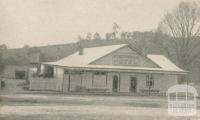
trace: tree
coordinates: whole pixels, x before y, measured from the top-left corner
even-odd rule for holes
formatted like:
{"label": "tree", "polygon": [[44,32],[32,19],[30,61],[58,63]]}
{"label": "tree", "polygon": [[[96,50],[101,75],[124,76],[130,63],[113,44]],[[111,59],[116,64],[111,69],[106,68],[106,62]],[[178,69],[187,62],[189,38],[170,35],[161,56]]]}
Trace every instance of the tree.
{"label": "tree", "polygon": [[113,31],[115,34],[119,33],[120,28],[118,24],[116,23],[114,23],[113,27]]}
{"label": "tree", "polygon": [[122,40],[126,39],[126,32],[122,32],[120,35],[120,36]]}
{"label": "tree", "polygon": [[23,48],[28,49],[31,47],[29,45],[25,44]]}
{"label": "tree", "polygon": [[184,69],[189,70],[193,62],[199,57],[200,47],[200,42],[199,38],[200,32],[200,8],[199,3],[195,2],[182,2],[171,12],[167,13],[164,17],[163,21],[159,24],[158,30],[170,36],[170,42],[171,52],[175,53],[176,59],[177,60],[180,67]]}
{"label": "tree", "polygon": [[0,51],[0,75],[1,75],[5,67],[4,65],[5,63],[4,62],[2,53]]}
{"label": "tree", "polygon": [[92,40],[92,35],[89,31],[86,36],[86,40]]}
{"label": "tree", "polygon": [[[198,2],[182,2],[171,12],[167,12],[169,13],[165,14],[164,18],[160,23],[158,27],[158,31],[165,34],[169,36],[169,40],[167,40],[163,41],[165,45],[165,49],[168,50],[169,55],[171,55],[171,58],[175,58],[179,66],[183,69],[190,71],[192,68],[192,66],[200,56],[200,7]],[[181,81],[185,81],[185,77],[182,77]]]}
{"label": "tree", "polygon": [[32,47],[30,48],[29,48],[27,53],[28,59],[29,62],[32,63],[40,62],[41,53],[42,53],[40,49],[37,47]]}
{"label": "tree", "polygon": [[0,75],[2,75],[3,70],[4,72],[5,66],[5,61],[3,57],[3,55],[4,51],[8,49],[6,44],[2,44],[1,46],[0,44]]}
{"label": "tree", "polygon": [[8,49],[6,44],[2,44],[1,46],[0,44],[0,49],[3,50],[4,50]]}
{"label": "tree", "polygon": [[84,53],[84,40],[79,34],[78,38],[79,42],[78,40],[77,44],[79,52],[79,55],[83,55]]}
{"label": "tree", "polygon": [[106,40],[111,40],[111,34],[110,33],[106,33],[105,36]]}
{"label": "tree", "polygon": [[29,55],[37,53],[40,53],[41,52],[39,48],[37,47],[32,47],[28,49],[28,53],[27,54]]}
{"label": "tree", "polygon": [[118,38],[119,33],[120,29],[119,25],[115,23],[114,22],[113,28],[113,32],[111,34],[111,39],[115,39]]}
{"label": "tree", "polygon": [[99,33],[97,32],[96,32],[93,37],[94,40],[101,40],[101,37]]}

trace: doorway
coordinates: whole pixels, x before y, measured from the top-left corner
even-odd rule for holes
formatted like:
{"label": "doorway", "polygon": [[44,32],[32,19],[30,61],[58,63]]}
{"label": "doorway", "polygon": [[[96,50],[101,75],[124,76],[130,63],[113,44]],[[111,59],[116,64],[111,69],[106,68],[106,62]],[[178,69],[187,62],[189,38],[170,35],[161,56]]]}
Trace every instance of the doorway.
{"label": "doorway", "polygon": [[137,78],[135,77],[130,77],[130,92],[135,93],[137,88]]}
{"label": "doorway", "polygon": [[113,92],[118,92],[119,80],[118,76],[116,75],[114,75],[113,78]]}

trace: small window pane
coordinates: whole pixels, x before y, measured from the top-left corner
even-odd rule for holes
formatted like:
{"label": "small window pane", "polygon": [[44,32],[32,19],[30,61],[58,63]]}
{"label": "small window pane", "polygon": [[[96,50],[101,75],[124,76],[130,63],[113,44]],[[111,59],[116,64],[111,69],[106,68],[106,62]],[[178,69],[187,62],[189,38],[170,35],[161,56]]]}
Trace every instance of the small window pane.
{"label": "small window pane", "polygon": [[169,96],[171,101],[175,101],[176,99],[176,93],[170,93]]}
{"label": "small window pane", "polygon": [[178,92],[178,97],[177,95],[178,99],[179,100],[186,100],[186,92]]}
{"label": "small window pane", "polygon": [[194,100],[194,94],[193,93],[189,93],[188,91],[187,95],[187,99],[190,100]]}
{"label": "small window pane", "polygon": [[147,75],[146,78],[146,86],[149,87],[154,87],[154,77],[151,75]]}

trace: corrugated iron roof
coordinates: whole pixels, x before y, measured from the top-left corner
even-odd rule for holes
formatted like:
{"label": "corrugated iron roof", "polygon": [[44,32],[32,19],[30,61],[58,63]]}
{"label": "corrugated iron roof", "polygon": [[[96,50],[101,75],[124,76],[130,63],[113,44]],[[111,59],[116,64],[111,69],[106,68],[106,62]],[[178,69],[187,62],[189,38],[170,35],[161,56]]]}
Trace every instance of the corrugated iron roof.
{"label": "corrugated iron roof", "polygon": [[67,66],[84,66],[89,65],[89,63],[93,62],[93,61],[98,59],[114,51],[127,45],[128,44],[122,44],[118,45],[115,45],[105,46],[89,48],[84,48],[83,55],[79,55],[79,51],[60,60],[55,62],[50,62],[46,64],[49,64],[57,65],[64,66],[62,65]]}
{"label": "corrugated iron roof", "polygon": [[78,51],[75,53],[58,61],[54,62],[48,62],[43,64],[46,64],[59,66],[68,67],[87,68],[91,68],[104,69],[102,68],[109,69],[116,69],[139,70],[145,70],[149,71],[150,70],[154,71],[158,71],[165,72],[163,71],[170,72],[181,72],[185,73],[187,72],[183,70],[178,67],[163,55],[153,55],[151,54],[147,55],[148,60],[149,59],[159,66],[158,68],[135,67],[129,66],[124,66],[100,65],[91,65],[90,63],[98,59],[115,51],[123,47],[128,46],[127,44],[121,44],[119,45],[114,45],[97,47],[89,48],[85,48],[84,51],[83,55],[79,55],[79,53]]}
{"label": "corrugated iron roof", "polygon": [[148,54],[147,57],[152,60],[152,61],[163,69],[165,70],[172,71],[185,71],[183,70],[178,67],[167,58],[166,57],[162,55],[158,55]]}

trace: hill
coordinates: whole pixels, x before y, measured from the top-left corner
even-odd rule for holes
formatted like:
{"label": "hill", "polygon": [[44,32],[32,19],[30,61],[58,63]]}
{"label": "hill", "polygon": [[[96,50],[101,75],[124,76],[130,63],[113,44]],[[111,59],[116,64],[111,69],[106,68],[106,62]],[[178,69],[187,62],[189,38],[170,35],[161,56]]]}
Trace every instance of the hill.
{"label": "hill", "polygon": [[[12,65],[27,65],[31,62],[50,62],[58,60],[63,58],[75,52],[79,49],[79,44],[78,42],[76,43],[61,44],[55,45],[42,46],[34,47],[27,47],[15,49],[11,49],[3,50],[2,54],[5,62],[5,64]],[[157,35],[156,33],[152,32],[135,32],[133,38],[124,40],[120,39],[111,39],[107,40],[103,39],[97,40],[83,40],[82,43],[82,47],[86,47],[86,48],[90,47],[101,46],[119,44],[125,43],[127,44],[131,44],[133,48],[139,52],[149,54],[162,54],[169,58],[171,60],[176,64],[177,64],[176,58],[172,56],[174,55],[169,55],[169,50],[171,49],[165,50],[167,49],[162,46],[165,46],[165,40],[166,42],[169,38],[170,37],[163,35]],[[200,61],[196,61],[190,71],[190,76],[193,81],[199,81],[200,83],[200,74],[199,76],[200,70]],[[170,52],[173,54],[172,50]]]}

